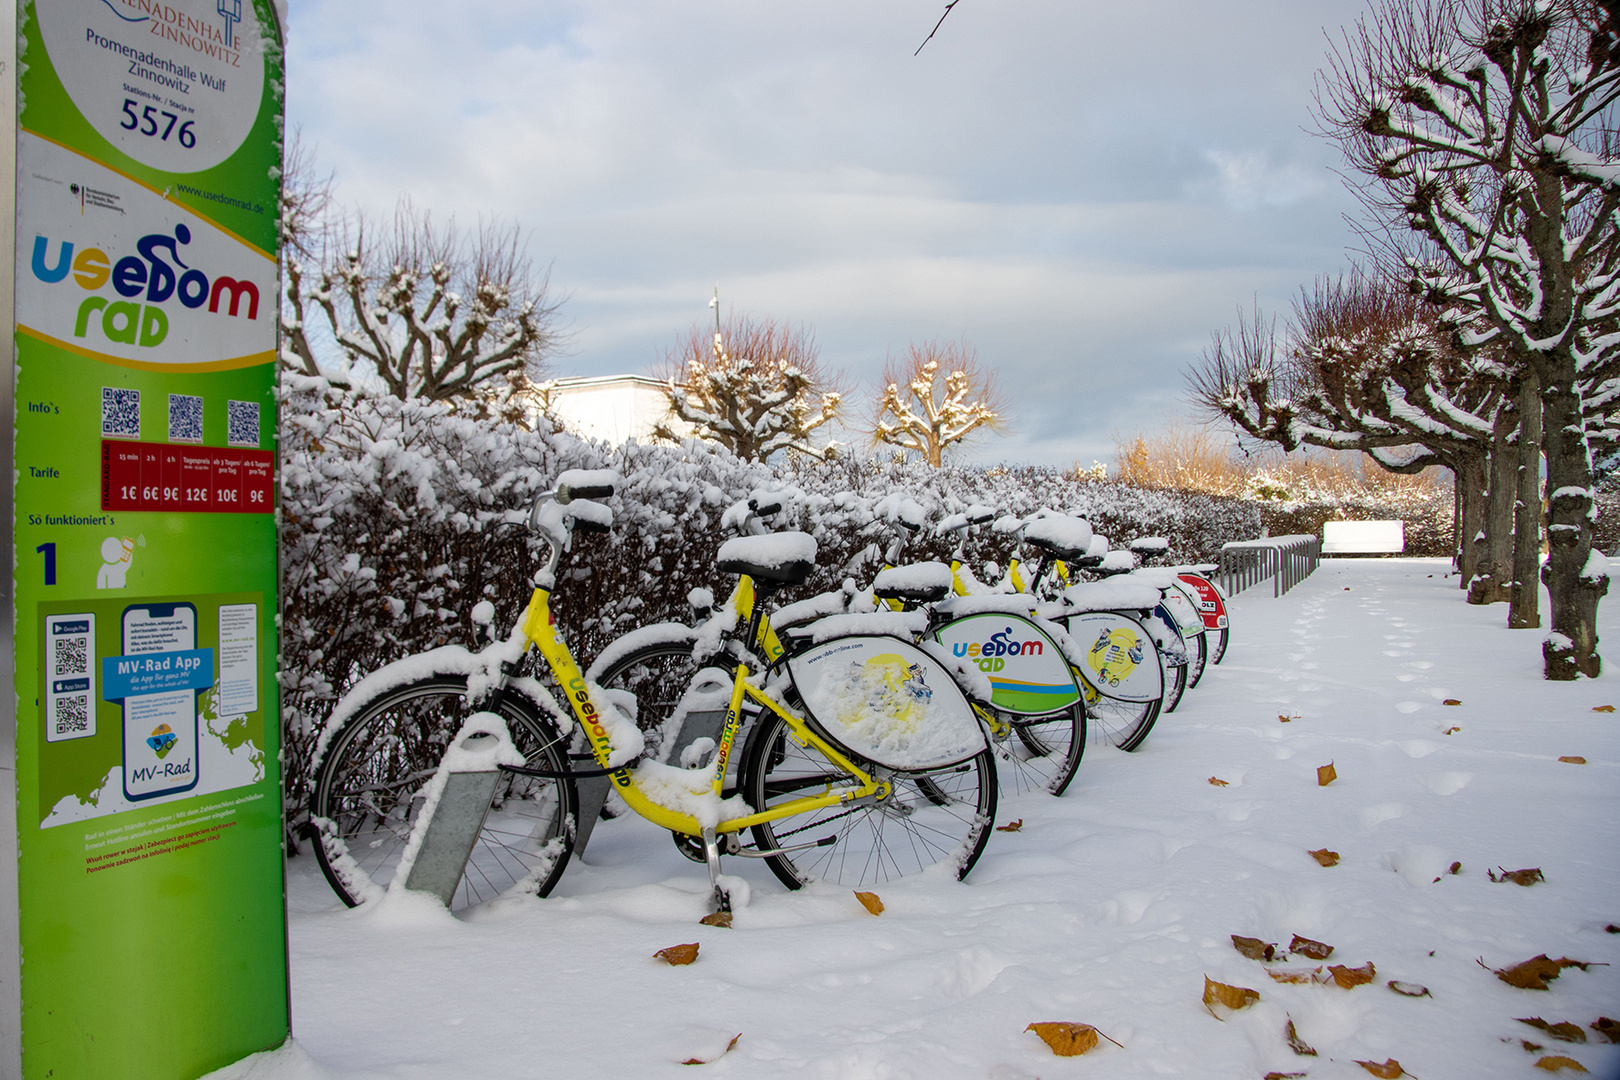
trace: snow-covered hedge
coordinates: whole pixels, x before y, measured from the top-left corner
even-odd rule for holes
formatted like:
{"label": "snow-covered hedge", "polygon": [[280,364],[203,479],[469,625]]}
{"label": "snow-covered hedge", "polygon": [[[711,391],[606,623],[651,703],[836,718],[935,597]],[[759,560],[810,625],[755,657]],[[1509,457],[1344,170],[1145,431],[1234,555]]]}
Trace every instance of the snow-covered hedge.
{"label": "snow-covered hedge", "polygon": [[[612,468],[624,479],[610,503],[616,519],[611,536],[579,535],[563,561],[553,605],[567,640],[584,663],[620,634],[645,623],[691,617],[687,596],[700,585],[723,597],[732,583],[713,568],[727,510],[757,490],[784,490],[789,505],[774,527],[806,529],[819,540],[819,569],[795,598],[837,586],[848,575],[866,582],[879,564],[897,492],[917,500],[933,521],[979,502],[1003,513],[1028,514],[1045,507],[1085,515],[1098,531],[1121,543],[1142,534],[1171,537],[1170,561],[1212,560],[1223,541],[1258,536],[1261,522],[1252,505],[1232,500],[1065,479],[1055,470],[1026,467],[933,469],[922,465],[800,461],[780,469],[743,461],[709,444],[607,447],[555,431],[542,419],[530,429],[438,403],[360,395],[311,378],[288,376],[283,390],[281,503],[283,708],[289,825],[301,821],[313,740],[337,698],[367,672],[400,657],[448,643],[481,645],[490,629],[472,618],[481,600],[494,605],[494,631],[503,634],[524,608],[544,552],[524,528],[501,525],[525,520],[532,498],[565,468]],[[1007,539],[985,527],[966,542],[974,569],[1008,558]],[[929,537],[912,544],[908,558],[949,558],[952,542]]]}

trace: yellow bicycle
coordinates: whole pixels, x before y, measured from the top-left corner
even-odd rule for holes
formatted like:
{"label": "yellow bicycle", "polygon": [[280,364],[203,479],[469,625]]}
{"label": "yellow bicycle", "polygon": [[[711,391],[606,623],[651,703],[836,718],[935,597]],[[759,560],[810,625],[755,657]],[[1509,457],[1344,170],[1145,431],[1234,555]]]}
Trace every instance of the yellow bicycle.
{"label": "yellow bicycle", "polygon": [[[960,878],[973,867],[991,830],[997,797],[997,776],[983,731],[946,665],[911,644],[879,635],[848,635],[777,650],[776,666],[738,646],[724,655],[724,718],[717,737],[675,766],[650,759],[634,717],[635,700],[588,679],[556,631],[549,604],[559,559],[575,531],[608,530],[612,474],[572,472],[536,501],[529,520],[550,551],[527,608],[508,638],[479,653],[451,646],[397,662],[362,680],[336,708],[318,740],[309,808],[315,851],[330,885],[350,907],[380,896],[410,864],[424,833],[424,807],[439,804],[445,764],[458,748],[505,731],[510,745],[475,823],[477,829],[449,903],[459,909],[503,896],[548,894],[563,874],[577,834],[578,780],[605,776],[630,810],[673,833],[682,852],[707,865],[715,909],[729,910],[729,888],[720,871],[721,856],[760,858],[791,889],[818,880],[857,888],[945,864]],[[736,538],[720,549],[719,569],[743,576],[751,603],[746,641],[759,640],[763,601],[784,586],[802,583],[814,566],[815,542],[805,533]],[[522,669],[531,649],[542,658],[549,685]],[[568,753],[576,723],[587,750]],[[745,714],[750,723],[735,764]]]}

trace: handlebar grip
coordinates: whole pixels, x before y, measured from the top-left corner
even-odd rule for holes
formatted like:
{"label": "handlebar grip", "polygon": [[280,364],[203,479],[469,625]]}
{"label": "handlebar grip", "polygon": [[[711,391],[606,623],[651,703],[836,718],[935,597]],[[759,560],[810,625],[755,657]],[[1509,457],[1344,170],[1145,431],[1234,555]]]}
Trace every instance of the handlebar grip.
{"label": "handlebar grip", "polygon": [[606,534],[611,532],[611,525],[597,522],[582,518],[573,518],[571,529],[576,533],[593,533]]}
{"label": "handlebar grip", "polygon": [[784,506],[780,500],[761,502],[756,499],[750,499],[748,505],[753,512],[761,517],[767,517],[779,513]]}
{"label": "handlebar grip", "polygon": [[573,487],[566,489],[569,499],[586,499],[591,500],[607,498],[613,496],[615,489],[610,483],[605,485],[592,485]]}

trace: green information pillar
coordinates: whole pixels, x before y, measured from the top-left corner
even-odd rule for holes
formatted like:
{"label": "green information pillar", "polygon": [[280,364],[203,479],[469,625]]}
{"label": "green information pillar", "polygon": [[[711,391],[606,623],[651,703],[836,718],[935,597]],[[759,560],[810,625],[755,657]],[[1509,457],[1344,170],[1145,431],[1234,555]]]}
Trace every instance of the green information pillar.
{"label": "green information pillar", "polygon": [[18,947],[0,978],[13,1043],[0,1034],[0,1074],[54,1080],[195,1077],[283,1041],[289,1033],[276,667],[275,382],[283,65],[280,21],[269,0],[18,0],[5,78],[17,97],[7,149],[15,152],[15,236],[10,288],[14,380],[11,501],[14,748],[15,828],[16,933],[0,944]]}

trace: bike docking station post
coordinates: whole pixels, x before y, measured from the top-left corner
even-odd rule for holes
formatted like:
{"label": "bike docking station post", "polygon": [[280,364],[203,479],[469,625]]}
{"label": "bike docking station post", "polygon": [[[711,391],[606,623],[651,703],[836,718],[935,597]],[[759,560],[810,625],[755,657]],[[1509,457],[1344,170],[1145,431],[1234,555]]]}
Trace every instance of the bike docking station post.
{"label": "bike docking station post", "polygon": [[449,908],[491,806],[500,777],[497,760],[501,738],[486,730],[474,730],[458,736],[427,791],[426,803],[419,816],[403,859],[411,863],[403,887],[432,894]]}
{"label": "bike docking station post", "polygon": [[0,731],[0,1077],[28,1080],[179,1080],[203,1075],[284,1043],[290,1034],[277,622],[276,435],[284,0],[1,1],[0,112],[5,120],[0,212],[11,232],[0,311],[10,337],[0,375],[4,481],[6,681]]}

